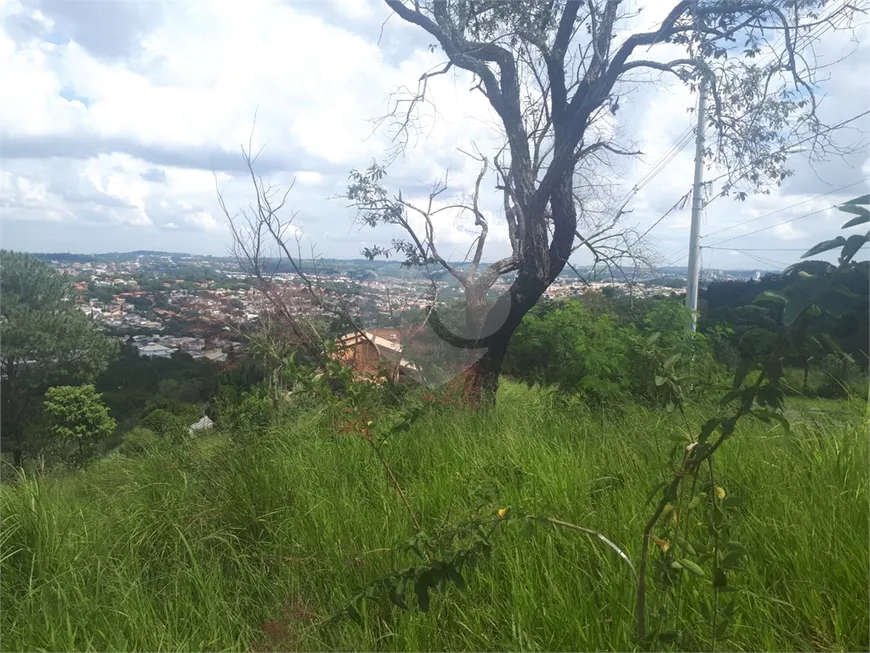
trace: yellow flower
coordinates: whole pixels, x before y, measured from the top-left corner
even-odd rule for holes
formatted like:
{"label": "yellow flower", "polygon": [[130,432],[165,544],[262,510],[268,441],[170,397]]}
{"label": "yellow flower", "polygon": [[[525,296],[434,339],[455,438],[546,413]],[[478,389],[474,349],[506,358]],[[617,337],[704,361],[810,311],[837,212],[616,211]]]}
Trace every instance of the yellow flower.
{"label": "yellow flower", "polygon": [[506,508],[502,508],[497,511],[497,513],[499,518],[504,518],[508,511],[508,509]]}
{"label": "yellow flower", "polygon": [[372,422],[371,420],[367,422],[367,426],[369,426],[369,427],[373,425],[373,420]]}
{"label": "yellow flower", "polygon": [[669,549],[671,545],[668,541],[658,537],[654,535],[650,535],[650,539],[657,545],[661,548],[662,551],[666,553]]}
{"label": "yellow flower", "polygon": [[724,499],[726,495],[726,491],[721,487],[716,486],[716,495],[719,500],[720,500]]}

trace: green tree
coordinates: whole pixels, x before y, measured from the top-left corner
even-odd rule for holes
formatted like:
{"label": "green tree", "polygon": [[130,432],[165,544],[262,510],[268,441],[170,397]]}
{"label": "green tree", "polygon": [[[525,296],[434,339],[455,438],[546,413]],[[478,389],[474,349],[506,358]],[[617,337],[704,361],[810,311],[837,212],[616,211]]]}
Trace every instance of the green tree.
{"label": "green tree", "polygon": [[182,439],[187,435],[188,427],[183,420],[178,416],[162,408],[150,411],[142,420],[141,427],[148,429],[166,440],[177,441]]}
{"label": "green tree", "polygon": [[66,279],[43,263],[28,255],[9,251],[0,251],[0,342],[0,368],[2,372],[2,438],[4,446],[12,451],[14,463],[20,466],[25,451],[29,448],[25,425],[27,420],[39,407],[39,399],[50,385],[79,383],[90,380],[104,369],[117,350],[117,344],[107,338],[85,314],[75,308],[75,290]]}
{"label": "green tree", "polygon": [[48,388],[45,394],[44,408],[52,421],[51,434],[60,440],[71,450],[67,460],[75,466],[81,466],[96,455],[102,442],[112,434],[117,426],[115,420],[109,416],[108,410],[102,402],[93,385],[59,386]]}

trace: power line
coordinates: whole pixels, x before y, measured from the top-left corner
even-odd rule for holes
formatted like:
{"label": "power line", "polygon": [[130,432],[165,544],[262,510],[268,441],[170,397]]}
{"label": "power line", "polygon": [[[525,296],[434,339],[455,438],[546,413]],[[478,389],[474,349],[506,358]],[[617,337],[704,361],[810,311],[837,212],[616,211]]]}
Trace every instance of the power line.
{"label": "power line", "polygon": [[804,252],[808,248],[739,248],[732,248],[709,246],[702,246],[703,249],[726,251],[738,251],[742,252],[751,251],[759,251],[766,252],[770,251],[779,252]]}
{"label": "power line", "polygon": [[728,242],[766,231],[799,220],[814,216],[825,212],[832,208],[836,208],[836,205],[832,205],[810,213],[801,215],[791,219],[787,220],[743,234],[726,239],[713,244],[711,248],[722,244]]}
{"label": "power line", "polygon": [[870,181],[870,176],[863,179],[812,198],[806,199],[791,205],[756,217],[734,225],[729,226],[704,236],[706,239],[729,230],[737,228],[796,207],[841,191],[865,182]]}

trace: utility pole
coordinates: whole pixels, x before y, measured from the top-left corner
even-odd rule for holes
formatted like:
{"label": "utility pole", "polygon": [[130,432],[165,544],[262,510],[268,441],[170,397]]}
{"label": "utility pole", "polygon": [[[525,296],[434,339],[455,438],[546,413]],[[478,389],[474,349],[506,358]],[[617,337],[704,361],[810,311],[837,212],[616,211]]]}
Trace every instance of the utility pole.
{"label": "utility pole", "polygon": [[698,303],[700,263],[700,220],[702,208],[704,138],[707,97],[707,82],[703,77],[700,86],[697,120],[696,147],[691,218],[686,306],[692,311],[692,330],[696,330]]}

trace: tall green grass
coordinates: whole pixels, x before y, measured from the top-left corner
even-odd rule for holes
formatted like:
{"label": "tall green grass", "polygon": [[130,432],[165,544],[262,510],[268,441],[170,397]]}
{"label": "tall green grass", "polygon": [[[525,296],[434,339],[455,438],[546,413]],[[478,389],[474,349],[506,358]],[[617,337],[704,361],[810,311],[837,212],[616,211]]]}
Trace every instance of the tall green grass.
{"label": "tall green grass", "polygon": [[[634,584],[629,569],[596,542],[580,534],[541,528],[529,536],[507,524],[496,540],[492,557],[467,574],[468,588],[435,595],[427,614],[371,604],[363,613],[363,624],[327,621],[358,587],[403,563],[384,549],[412,533],[408,516],[378,462],[361,439],[337,433],[322,416],[309,412],[244,445],[219,436],[133,458],[106,458],[80,474],[31,480],[0,488],[2,515],[2,650],[634,650]],[[743,570],[736,575],[739,620],[721,650],[864,650],[868,649],[868,440],[864,406],[859,402],[790,402],[791,431],[747,420],[717,456],[717,483],[747,499],[729,528],[749,551]],[[454,413],[427,416],[385,446],[385,454],[426,529],[470,513],[469,488],[494,483],[502,503],[601,530],[637,561],[649,490],[660,480],[673,434],[689,430],[706,415],[701,407],[689,419],[635,407],[604,416],[555,404],[547,393],[505,383],[493,414]],[[679,646],[708,651],[712,642],[695,605],[685,600],[675,621],[684,634]],[[595,492],[605,475],[625,480]]]}

